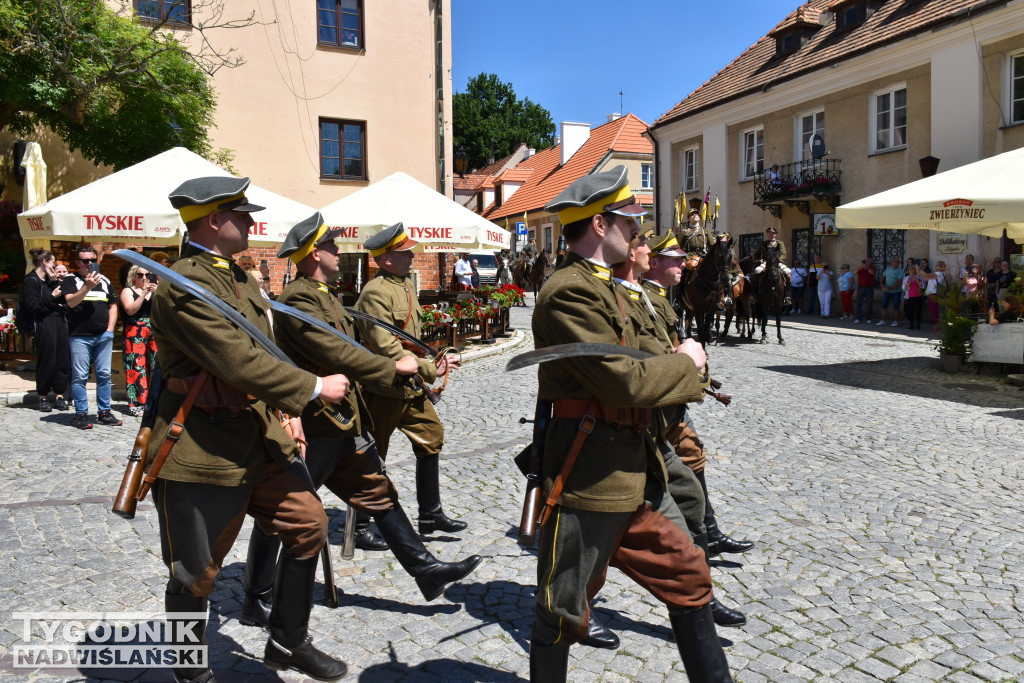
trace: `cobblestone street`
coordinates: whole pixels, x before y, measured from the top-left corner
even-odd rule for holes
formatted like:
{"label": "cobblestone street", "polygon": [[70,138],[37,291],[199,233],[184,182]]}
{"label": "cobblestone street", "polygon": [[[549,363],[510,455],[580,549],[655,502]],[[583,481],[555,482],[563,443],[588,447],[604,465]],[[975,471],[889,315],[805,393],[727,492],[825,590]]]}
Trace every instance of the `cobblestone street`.
{"label": "cobblestone street", "polygon": [[[745,344],[709,348],[711,370],[734,400],[729,408],[710,400],[695,409],[695,420],[709,450],[708,483],[723,532],[757,542],[751,552],[719,558],[711,569],[718,598],[748,615],[746,627],[720,630],[735,678],[742,683],[802,681],[1024,681],[1024,489],[1020,482],[1024,394],[991,376],[944,375],[930,345],[884,337],[838,335],[786,327],[786,346]],[[442,471],[442,494],[448,514],[469,521],[469,531],[454,536],[434,535],[428,547],[444,561],[478,553],[486,558],[475,573],[429,604],[390,553],[357,553],[352,563],[338,559],[345,505],[326,493],[341,603],[335,611],[323,606],[319,588],[310,628],[318,646],[350,664],[349,681],[514,681],[527,676],[535,559],[515,542],[524,481],[510,460],[532,436],[519,417],[532,417],[536,371],[503,372],[510,356],[531,349],[528,307],[513,309],[513,325],[528,338],[514,350],[469,362],[450,382],[439,409],[447,435]],[[162,611],[165,570],[160,559],[157,519],[149,499],[131,523],[109,513],[139,421],[124,414],[124,427],[74,431],[70,412],[42,414],[27,406],[0,406],[0,653],[0,681],[82,678],[83,674],[12,672],[9,650],[22,636],[13,611]],[[574,681],[686,681],[664,608],[613,569],[596,603],[599,616],[623,638],[618,651],[572,647],[569,678]],[[266,632],[238,623],[248,523],[227,559],[211,601],[210,652],[219,681],[275,679],[261,662]],[[416,516],[412,460],[407,441],[396,436],[388,467],[408,510]],[[167,670],[143,673],[143,681],[171,681]]]}

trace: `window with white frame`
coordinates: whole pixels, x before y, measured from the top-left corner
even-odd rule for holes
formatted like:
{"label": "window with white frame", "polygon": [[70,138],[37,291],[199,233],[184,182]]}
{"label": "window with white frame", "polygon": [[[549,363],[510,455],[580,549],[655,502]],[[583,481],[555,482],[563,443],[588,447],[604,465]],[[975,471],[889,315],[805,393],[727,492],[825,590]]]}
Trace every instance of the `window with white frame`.
{"label": "window with white frame", "polygon": [[654,188],[653,171],[653,164],[641,164],[641,189],[649,190]]}
{"label": "window with white frame", "polygon": [[808,161],[812,159],[811,148],[811,139],[816,133],[824,138],[825,134],[825,114],[824,110],[812,112],[801,115],[798,122],[798,138],[800,146],[797,156],[800,161]]}
{"label": "window with white frame", "polygon": [[763,171],[764,161],[764,154],[763,127],[744,131],[741,140],[741,180],[751,179]]}
{"label": "window with white frame", "polygon": [[697,191],[700,186],[698,160],[698,148],[694,147],[683,151],[683,185],[684,191],[689,192]]}
{"label": "window with white frame", "polygon": [[553,224],[547,224],[542,226],[543,234],[543,250],[549,254],[553,252]]}
{"label": "window with white frame", "polygon": [[1011,123],[1024,123],[1024,53],[1010,56],[1010,85],[1009,89],[1010,97],[1010,105]]}
{"label": "window with white frame", "polygon": [[875,93],[872,98],[872,114],[871,118],[872,138],[872,152],[881,152],[893,149],[905,148],[907,144],[907,91],[905,85],[888,90]]}

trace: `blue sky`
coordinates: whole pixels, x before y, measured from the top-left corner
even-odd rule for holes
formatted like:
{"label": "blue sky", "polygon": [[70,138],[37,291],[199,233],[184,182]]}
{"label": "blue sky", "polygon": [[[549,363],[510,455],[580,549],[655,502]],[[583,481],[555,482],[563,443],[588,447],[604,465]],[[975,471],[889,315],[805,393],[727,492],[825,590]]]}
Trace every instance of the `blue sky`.
{"label": "blue sky", "polygon": [[687,0],[610,1],[519,0],[515,2],[496,2],[492,0],[452,0],[453,89],[462,92],[469,78],[482,72],[495,73],[502,81],[512,83],[518,97],[527,97],[549,110],[556,125],[562,120],[589,122],[595,126],[605,122],[607,114],[619,111],[621,89],[623,108],[650,124],[765,34],[799,5],[799,0],[732,0],[700,3]]}

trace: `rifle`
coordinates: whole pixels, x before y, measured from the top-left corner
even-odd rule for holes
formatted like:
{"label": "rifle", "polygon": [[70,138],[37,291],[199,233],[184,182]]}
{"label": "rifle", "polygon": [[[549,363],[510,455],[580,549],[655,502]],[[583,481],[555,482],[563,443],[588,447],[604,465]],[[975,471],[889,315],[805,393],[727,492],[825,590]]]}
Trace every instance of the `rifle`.
{"label": "rifle", "polygon": [[[532,452],[527,473],[527,482],[526,491],[518,537],[519,543],[526,547],[531,547],[534,543],[536,536],[536,525],[540,510],[541,494],[541,472],[543,461],[545,436],[548,423],[551,417],[552,407],[552,402],[538,398],[536,404],[533,434]],[[520,422],[524,424],[527,420],[524,417]]]}
{"label": "rifle", "polygon": [[160,391],[162,374],[159,364],[156,363],[149,385],[149,392],[140,427],[130,454],[124,475],[111,511],[125,519],[134,519],[140,489],[145,468],[149,442],[156,417],[156,409],[157,399]]}

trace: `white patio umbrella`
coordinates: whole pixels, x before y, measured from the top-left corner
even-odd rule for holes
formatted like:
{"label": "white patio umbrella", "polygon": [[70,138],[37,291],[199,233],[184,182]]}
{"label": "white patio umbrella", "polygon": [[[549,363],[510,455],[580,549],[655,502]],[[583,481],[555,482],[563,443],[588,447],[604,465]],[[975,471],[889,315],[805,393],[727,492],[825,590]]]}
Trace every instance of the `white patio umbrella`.
{"label": "white patio umbrella", "polygon": [[337,239],[344,252],[363,251],[363,242],[377,232],[398,222],[402,222],[410,238],[420,243],[413,251],[424,252],[438,252],[480,249],[495,250],[509,248],[510,237],[508,232],[404,173],[397,172],[325,207],[321,211],[328,226],[342,228],[346,231]]}
{"label": "white patio umbrella", "polygon": [[1020,180],[1024,175],[1024,148],[1008,152],[910,183],[840,206],[836,210],[836,224],[838,228],[903,229],[912,230],[919,229],[994,237],[1001,237],[1005,228],[1008,236],[1018,242],[1024,242],[1024,185]]}
{"label": "white patio umbrella", "polygon": [[[189,150],[178,147],[93,182],[19,214],[18,218],[21,234],[25,240],[79,239],[86,238],[98,241],[149,242],[156,244],[177,244],[185,227],[178,214],[167,199],[168,194],[185,180],[203,176],[229,176],[228,172]],[[252,215],[257,224],[251,230],[250,245],[267,246],[282,242],[290,228],[314,213],[313,208],[251,184],[245,194],[252,202],[268,208]]]}

